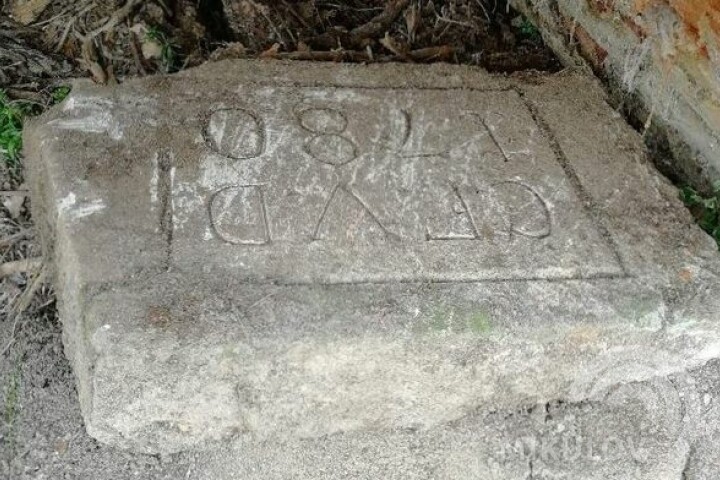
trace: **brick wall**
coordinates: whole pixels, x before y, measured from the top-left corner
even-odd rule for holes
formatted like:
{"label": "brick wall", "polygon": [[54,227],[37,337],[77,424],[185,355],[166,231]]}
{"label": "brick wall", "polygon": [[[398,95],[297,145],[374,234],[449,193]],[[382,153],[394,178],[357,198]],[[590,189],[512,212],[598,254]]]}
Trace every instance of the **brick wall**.
{"label": "brick wall", "polygon": [[513,5],[537,24],[546,40],[567,65],[586,64],[607,80],[617,102],[631,113],[646,130],[648,141],[659,150],[660,168],[680,181],[693,183],[705,189],[713,182],[720,180],[720,0],[510,0]]}

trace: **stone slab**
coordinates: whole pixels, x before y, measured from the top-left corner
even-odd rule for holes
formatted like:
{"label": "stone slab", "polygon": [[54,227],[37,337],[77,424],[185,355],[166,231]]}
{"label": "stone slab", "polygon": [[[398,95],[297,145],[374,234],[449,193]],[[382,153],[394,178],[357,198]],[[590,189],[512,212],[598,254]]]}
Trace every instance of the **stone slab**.
{"label": "stone slab", "polygon": [[[673,187],[652,168],[639,136],[608,106],[596,80],[572,72],[554,76],[499,77],[464,67],[378,65],[374,66],[236,61],[211,64],[173,76],[136,79],[110,89],[79,82],[67,100],[27,128],[26,151],[35,214],[54,263],[66,349],[78,380],[78,390],[88,432],[104,442],[142,452],[161,453],[208,448],[216,442],[261,445],[327,445],[371,441],[372,450],[406,432],[450,432],[468,416],[554,402],[606,401],[625,384],[661,381],[720,356],[720,259],[713,241],[696,227]],[[648,405],[675,404],[675,397],[662,394]],[[497,478],[525,478],[525,461],[511,474]]]}

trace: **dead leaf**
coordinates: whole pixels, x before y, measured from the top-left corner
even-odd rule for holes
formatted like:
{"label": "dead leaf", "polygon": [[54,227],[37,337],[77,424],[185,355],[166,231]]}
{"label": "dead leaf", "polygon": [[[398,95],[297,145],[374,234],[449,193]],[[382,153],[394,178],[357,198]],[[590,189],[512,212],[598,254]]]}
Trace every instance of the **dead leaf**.
{"label": "dead leaf", "polygon": [[303,1],[298,4],[297,9],[299,14],[305,21],[309,23],[313,22],[316,12],[316,7],[314,1],[310,0],[306,0],[308,1]]}
{"label": "dead leaf", "polygon": [[387,31],[385,35],[380,41],[383,46],[394,54],[404,59],[407,59],[407,55],[402,46],[395,41],[389,34]]}
{"label": "dead leaf", "polygon": [[153,59],[157,59],[161,58],[163,50],[163,46],[157,41],[150,39],[146,38],[146,39],[142,41],[141,47],[141,51],[144,59],[148,60]]}
{"label": "dead leaf", "polygon": [[103,67],[98,61],[98,54],[92,39],[90,37],[86,37],[82,44],[82,62],[84,63],[85,67],[91,74],[95,82],[102,84],[107,84],[108,78],[107,73]]}
{"label": "dead leaf", "polygon": [[156,59],[160,58],[162,55],[162,46],[160,42],[148,35],[149,29],[144,23],[140,22],[133,25],[129,30],[135,35],[139,42],[142,55],[145,60]]}
{"label": "dead leaf", "polygon": [[415,41],[416,33],[419,28],[421,24],[422,20],[419,7],[417,5],[413,5],[406,10],[405,9],[404,16],[405,20],[409,39],[411,43]]}
{"label": "dead leaf", "polygon": [[280,45],[279,43],[275,43],[274,45],[262,52],[259,56],[261,58],[277,58],[280,49]]}
{"label": "dead leaf", "polygon": [[26,197],[24,194],[12,194],[14,195],[3,196],[2,201],[3,206],[8,212],[13,219],[18,219],[22,213],[24,204]]}
{"label": "dead leaf", "polygon": [[445,61],[450,60],[455,52],[454,48],[448,45],[442,45],[444,46],[431,47],[414,50],[408,53],[408,55],[412,60],[422,62],[443,60]]}
{"label": "dead leaf", "polygon": [[246,57],[247,53],[247,49],[242,43],[238,42],[234,42],[226,45],[215,50],[210,56],[208,61],[217,61],[227,59],[231,59],[242,58]]}
{"label": "dead leaf", "polygon": [[17,0],[11,4],[10,13],[15,20],[24,25],[28,25],[36,21],[51,3],[51,0]]}

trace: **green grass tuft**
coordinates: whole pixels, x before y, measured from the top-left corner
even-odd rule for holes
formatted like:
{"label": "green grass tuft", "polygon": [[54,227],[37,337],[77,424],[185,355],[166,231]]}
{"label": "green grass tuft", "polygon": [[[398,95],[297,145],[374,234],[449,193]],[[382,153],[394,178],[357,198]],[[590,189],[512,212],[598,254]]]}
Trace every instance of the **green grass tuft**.
{"label": "green grass tuft", "polygon": [[148,39],[158,43],[161,47],[160,62],[165,73],[177,72],[180,68],[180,61],[177,52],[178,48],[162,30],[155,26],[152,26],[148,28],[146,35]]}
{"label": "green grass tuft", "polygon": [[690,209],[697,220],[700,227],[713,237],[720,247],[720,181],[714,185],[714,195],[707,197],[702,195],[696,190],[688,186],[682,188],[680,194],[681,198]]}
{"label": "green grass tuft", "polygon": [[537,41],[541,39],[541,35],[539,31],[535,25],[526,18],[524,16],[522,20],[519,27],[520,32],[523,37],[530,39],[534,41]]}
{"label": "green grass tuft", "polygon": [[20,158],[22,147],[22,134],[23,124],[26,117],[40,114],[48,104],[53,105],[61,102],[70,94],[71,86],[59,86],[50,91],[48,100],[44,104],[40,104],[23,100],[11,100],[4,90],[0,90],[0,160],[10,175],[17,180],[20,175],[21,165]]}
{"label": "green grass tuft", "polygon": [[53,105],[61,102],[65,100],[71,91],[71,86],[60,86],[53,89],[50,94],[51,98],[51,101]]}
{"label": "green grass tuft", "polygon": [[35,109],[34,105],[28,102],[10,100],[4,91],[0,89],[0,158],[6,165],[11,174],[16,174],[19,168],[19,157],[22,146],[22,134],[23,120],[25,116],[33,113]]}

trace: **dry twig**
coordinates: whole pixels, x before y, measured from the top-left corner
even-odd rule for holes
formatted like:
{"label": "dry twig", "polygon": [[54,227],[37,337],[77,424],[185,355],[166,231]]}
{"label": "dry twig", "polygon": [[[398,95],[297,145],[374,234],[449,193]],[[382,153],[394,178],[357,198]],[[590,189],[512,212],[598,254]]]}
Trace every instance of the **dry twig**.
{"label": "dry twig", "polygon": [[0,264],[0,279],[20,273],[24,273],[33,272],[41,268],[42,264],[42,258],[33,258],[31,259],[26,259],[8,262]]}
{"label": "dry twig", "polygon": [[349,32],[337,31],[327,32],[307,40],[308,44],[322,50],[331,50],[339,48],[337,47],[352,49],[364,49],[365,45],[363,43],[370,39],[384,34],[409,4],[409,0],[391,0],[387,4],[384,10],[379,14],[366,23],[355,28]]}
{"label": "dry twig", "polygon": [[[0,351],[0,357],[4,355],[10,348],[14,342],[20,317],[28,307],[38,289],[43,285],[47,277],[48,270],[45,266],[41,266],[39,272],[34,277],[29,285],[21,295],[16,300],[7,313],[12,320],[12,325],[9,334],[10,336],[5,346]],[[31,259],[35,261],[38,259]]]}
{"label": "dry twig", "polygon": [[18,232],[8,236],[0,238],[0,248],[4,248],[9,247],[20,241],[30,238],[32,238],[32,232],[29,230],[22,230]]}

